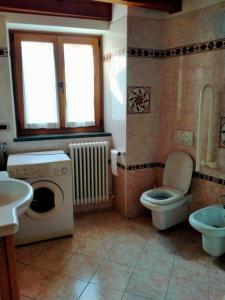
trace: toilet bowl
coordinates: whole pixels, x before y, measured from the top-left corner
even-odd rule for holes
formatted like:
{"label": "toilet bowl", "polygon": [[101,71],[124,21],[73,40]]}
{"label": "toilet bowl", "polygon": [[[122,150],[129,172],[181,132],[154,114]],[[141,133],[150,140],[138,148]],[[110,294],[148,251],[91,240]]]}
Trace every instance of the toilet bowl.
{"label": "toilet bowl", "polygon": [[193,169],[193,162],[191,158],[187,153],[181,151],[177,151],[170,154],[167,158],[163,175],[163,181],[162,186],[151,190],[145,191],[141,196],[140,201],[143,206],[151,210],[152,214],[152,218],[153,224],[157,229],[163,230],[175,225],[185,220],[187,216],[189,204],[192,199],[192,195],[187,193],[190,185]]}
{"label": "toilet bowl", "polygon": [[189,218],[189,221],[193,228],[194,228],[202,234],[202,246],[205,251],[209,254],[214,256],[218,256],[225,253],[225,208],[220,205],[213,205],[199,210],[191,214]]}

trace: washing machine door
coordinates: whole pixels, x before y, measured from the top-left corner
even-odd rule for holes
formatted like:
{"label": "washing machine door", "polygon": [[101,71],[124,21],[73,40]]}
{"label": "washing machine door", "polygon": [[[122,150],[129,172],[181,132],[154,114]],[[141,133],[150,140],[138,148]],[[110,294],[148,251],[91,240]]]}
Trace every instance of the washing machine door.
{"label": "washing machine door", "polygon": [[63,203],[63,193],[61,189],[57,184],[50,181],[46,181],[42,180],[44,181],[38,181],[31,184],[33,188],[34,192],[33,200],[32,201],[29,207],[26,212],[26,215],[33,219],[39,220],[42,219],[46,219],[57,212],[62,207]]}

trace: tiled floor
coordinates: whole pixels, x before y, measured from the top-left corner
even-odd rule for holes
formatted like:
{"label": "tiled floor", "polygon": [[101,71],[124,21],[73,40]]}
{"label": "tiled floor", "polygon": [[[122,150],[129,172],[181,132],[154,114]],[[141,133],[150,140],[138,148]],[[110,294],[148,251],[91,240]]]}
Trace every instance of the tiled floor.
{"label": "tiled floor", "polygon": [[222,300],[225,293],[225,255],[215,259],[202,252],[200,235],[186,224],[180,225],[164,232],[159,232],[152,227],[150,217],[144,217],[136,219],[126,220],[119,216],[116,212],[110,211],[75,218],[75,229],[73,238],[64,238],[17,248],[18,273],[22,300],[36,299],[51,300],[71,299],[90,300],[139,300],[143,299],[192,300]]}

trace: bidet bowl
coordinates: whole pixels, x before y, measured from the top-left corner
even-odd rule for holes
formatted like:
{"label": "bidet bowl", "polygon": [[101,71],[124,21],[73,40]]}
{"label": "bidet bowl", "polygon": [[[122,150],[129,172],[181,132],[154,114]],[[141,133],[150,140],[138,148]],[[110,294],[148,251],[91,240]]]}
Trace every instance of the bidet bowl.
{"label": "bidet bowl", "polygon": [[212,205],[195,212],[190,215],[189,221],[193,228],[194,228],[202,234],[202,245],[204,250],[208,253],[214,256],[218,256],[225,253],[225,209],[220,205]]}

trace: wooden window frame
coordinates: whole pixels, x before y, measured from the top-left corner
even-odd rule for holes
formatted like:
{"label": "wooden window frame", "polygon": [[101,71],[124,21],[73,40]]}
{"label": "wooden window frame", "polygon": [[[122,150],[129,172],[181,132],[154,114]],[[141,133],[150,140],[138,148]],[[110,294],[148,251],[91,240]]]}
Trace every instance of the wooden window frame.
{"label": "wooden window frame", "polygon": [[[90,132],[103,131],[103,118],[102,83],[102,64],[101,57],[102,51],[101,47],[102,43],[102,37],[94,35],[78,35],[43,32],[32,32],[28,31],[10,30],[11,57],[13,81],[14,98],[16,115],[17,133],[18,136],[50,134],[60,134],[71,133]],[[24,102],[23,98],[22,65],[21,45],[21,41],[43,41],[52,42],[54,46],[54,54],[57,84],[58,105],[60,128],[26,129],[24,125]],[[69,128],[71,127],[65,127],[66,92],[63,92],[58,83],[63,82],[65,85],[65,74],[63,50],[63,43],[84,44],[92,45],[94,53],[94,96],[95,118],[95,126]]]}

